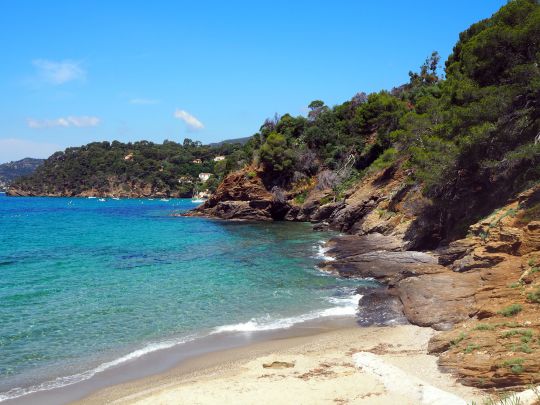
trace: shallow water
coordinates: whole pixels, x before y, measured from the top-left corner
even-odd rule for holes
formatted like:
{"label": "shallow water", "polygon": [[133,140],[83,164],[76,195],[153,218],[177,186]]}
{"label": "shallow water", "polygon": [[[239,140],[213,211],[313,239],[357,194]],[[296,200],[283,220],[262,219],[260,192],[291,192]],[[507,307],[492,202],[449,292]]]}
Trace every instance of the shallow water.
{"label": "shallow water", "polygon": [[302,321],[324,317],[355,314],[358,299],[353,290],[361,282],[339,279],[319,272],[315,267],[322,259],[321,243],[331,234],[312,232],[309,224],[228,222],[196,218],[173,217],[171,213],[184,211],[196,206],[189,200],[107,200],[71,198],[10,198],[0,194],[0,391],[0,400],[38,389],[70,384],[147,353],[217,333],[236,331],[253,331],[287,328]]}

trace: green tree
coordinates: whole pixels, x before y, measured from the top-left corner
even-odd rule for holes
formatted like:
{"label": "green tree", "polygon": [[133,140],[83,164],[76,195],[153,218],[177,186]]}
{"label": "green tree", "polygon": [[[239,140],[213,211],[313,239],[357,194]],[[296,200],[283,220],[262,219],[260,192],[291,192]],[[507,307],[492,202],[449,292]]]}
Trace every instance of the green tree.
{"label": "green tree", "polygon": [[273,132],[269,134],[260,150],[260,158],[265,168],[272,172],[282,174],[287,174],[292,169],[294,162],[294,155],[292,150],[288,147],[286,139],[283,135]]}

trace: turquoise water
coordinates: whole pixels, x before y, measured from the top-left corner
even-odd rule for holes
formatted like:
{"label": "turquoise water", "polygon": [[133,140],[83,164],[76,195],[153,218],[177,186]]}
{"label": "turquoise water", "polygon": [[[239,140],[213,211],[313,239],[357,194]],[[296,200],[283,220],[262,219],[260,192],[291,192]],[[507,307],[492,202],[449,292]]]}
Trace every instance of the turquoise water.
{"label": "turquoise water", "polygon": [[285,223],[267,224],[217,221],[199,218],[174,217],[171,213],[184,211],[194,207],[190,200],[113,200],[54,198],[10,198],[0,194],[0,391],[0,400],[39,388],[39,384],[57,379],[54,386],[89,377],[92,373],[147,352],[213,333],[232,331],[251,331],[287,327],[301,321],[323,316],[354,314],[356,302],[351,297],[358,282],[340,280],[317,271],[315,267],[321,260],[321,243],[331,235],[312,231],[309,224]]}

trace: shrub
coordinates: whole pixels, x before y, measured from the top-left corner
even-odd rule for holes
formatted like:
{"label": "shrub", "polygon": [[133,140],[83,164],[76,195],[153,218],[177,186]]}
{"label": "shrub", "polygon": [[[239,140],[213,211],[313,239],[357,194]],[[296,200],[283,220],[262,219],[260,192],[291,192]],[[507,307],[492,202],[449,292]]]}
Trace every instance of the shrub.
{"label": "shrub", "polygon": [[394,162],[396,158],[397,154],[397,150],[394,148],[389,148],[384,151],[370,166],[368,170],[370,172],[376,172],[387,168],[391,166]]}
{"label": "shrub", "polygon": [[524,359],[522,358],[515,358],[504,361],[502,365],[509,368],[512,372],[517,374],[523,372],[524,370],[524,365],[523,367]]}
{"label": "shrub", "polygon": [[462,332],[456,338],[451,340],[450,342],[451,346],[456,346],[462,341],[466,338],[466,334]]}
{"label": "shrub", "polygon": [[509,306],[504,308],[500,311],[498,311],[498,313],[506,317],[514,316],[521,312],[523,308],[520,304],[513,304]]}
{"label": "shrub", "polygon": [[307,197],[308,193],[309,192],[305,191],[299,194],[294,197],[294,201],[299,204],[303,204],[305,201]]}
{"label": "shrub", "polygon": [[504,332],[501,336],[503,338],[509,338],[513,336],[519,335],[524,336],[530,338],[534,335],[533,334],[532,330],[528,329],[515,329],[508,331]]}
{"label": "shrub", "polygon": [[530,293],[527,294],[527,301],[531,303],[540,303],[540,288],[537,288],[536,291],[534,291]]}
{"label": "shrub", "polygon": [[475,344],[470,344],[464,349],[464,353],[468,354],[474,352],[472,351],[477,350],[481,347],[479,345]]}
{"label": "shrub", "polygon": [[484,331],[493,330],[495,327],[493,325],[487,324],[479,324],[473,329],[475,330]]}

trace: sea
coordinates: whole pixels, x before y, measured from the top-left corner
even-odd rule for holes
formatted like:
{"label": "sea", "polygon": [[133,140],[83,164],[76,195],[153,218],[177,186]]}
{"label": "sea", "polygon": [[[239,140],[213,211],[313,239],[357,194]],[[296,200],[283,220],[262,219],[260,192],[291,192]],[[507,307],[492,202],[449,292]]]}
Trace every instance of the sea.
{"label": "sea", "polygon": [[323,244],[335,234],[312,231],[311,224],[286,222],[266,223],[218,220],[177,216],[197,206],[189,199],[127,199],[10,197],[0,194],[0,401],[12,400],[33,393],[76,384],[150,353],[175,347],[179,350],[189,342],[232,334],[243,334],[290,328],[311,320],[338,317],[354,317],[358,309],[357,287],[362,284],[371,285],[369,280],[344,280],[322,272],[316,266],[326,258]]}

